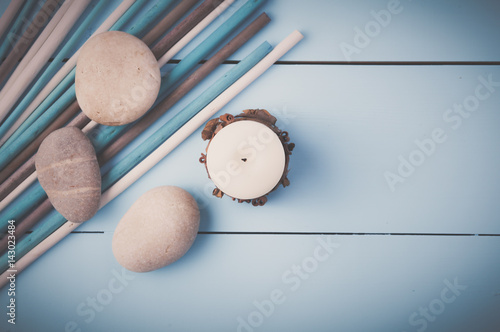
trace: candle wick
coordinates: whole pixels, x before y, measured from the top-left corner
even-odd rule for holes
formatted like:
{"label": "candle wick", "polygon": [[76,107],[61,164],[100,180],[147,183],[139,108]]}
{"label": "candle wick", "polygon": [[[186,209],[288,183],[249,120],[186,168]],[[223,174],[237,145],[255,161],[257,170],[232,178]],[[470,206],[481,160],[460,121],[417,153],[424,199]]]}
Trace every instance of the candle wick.
{"label": "candle wick", "polygon": [[242,158],[241,160],[244,162],[248,161],[247,160],[247,158]]}

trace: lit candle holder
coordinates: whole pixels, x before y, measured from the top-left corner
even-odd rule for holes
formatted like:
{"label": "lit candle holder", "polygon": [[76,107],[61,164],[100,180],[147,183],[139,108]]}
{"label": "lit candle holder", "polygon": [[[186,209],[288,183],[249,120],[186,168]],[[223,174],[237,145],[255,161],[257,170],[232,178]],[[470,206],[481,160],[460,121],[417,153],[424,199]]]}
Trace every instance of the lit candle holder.
{"label": "lit candle holder", "polygon": [[209,176],[216,186],[213,193],[216,197],[221,197],[225,194],[241,202],[251,202],[254,206],[263,205],[267,202],[267,194],[276,189],[279,185],[288,186],[289,182],[287,177],[289,157],[294,147],[294,143],[289,143],[288,132],[279,130],[275,125],[277,119],[264,110],[245,110],[242,114],[235,116],[226,114],[207,123],[202,134],[203,140],[210,140],[206,150],[206,154],[202,154],[200,161],[205,164]]}

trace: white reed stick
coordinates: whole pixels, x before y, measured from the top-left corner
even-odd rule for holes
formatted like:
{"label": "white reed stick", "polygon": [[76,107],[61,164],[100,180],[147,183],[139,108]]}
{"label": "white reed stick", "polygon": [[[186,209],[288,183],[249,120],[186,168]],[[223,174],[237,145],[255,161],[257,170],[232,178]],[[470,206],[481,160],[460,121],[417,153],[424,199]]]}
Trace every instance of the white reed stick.
{"label": "white reed stick", "polygon": [[[66,76],[75,66],[79,51],[79,49],[60,69],[40,92],[12,126],[0,140],[0,147],[7,140],[43,101],[50,93]],[[115,9],[93,34],[92,36],[108,30],[128,9],[136,0],[123,0],[121,4]]]}
{"label": "white reed stick", "polygon": [[60,45],[78,19],[84,11],[91,1],[92,0],[79,0],[74,2],[73,2],[47,39],[39,49],[31,62],[29,62],[16,79],[6,91],[6,94],[0,105],[0,113],[8,113],[12,107],[44,66]]}
{"label": "white reed stick", "polygon": [[98,123],[92,120],[82,129],[83,133],[87,134],[87,133],[98,125]]}
{"label": "white reed stick", "polygon": [[[232,99],[270,67],[275,62],[301,40],[304,36],[296,30],[286,38],[272,51],[262,60],[208,105],[143,161],[133,169],[124,177],[105,192],[103,194],[101,198],[101,208],[108,203],[126,189],[164,157],[185,139],[208,119],[216,113]],[[68,221],[62,226],[50,235],[14,264],[18,274],[25,269],[30,264],[79,226],[80,224]],[[9,272],[5,271],[0,277],[0,287],[3,287],[8,281]]]}

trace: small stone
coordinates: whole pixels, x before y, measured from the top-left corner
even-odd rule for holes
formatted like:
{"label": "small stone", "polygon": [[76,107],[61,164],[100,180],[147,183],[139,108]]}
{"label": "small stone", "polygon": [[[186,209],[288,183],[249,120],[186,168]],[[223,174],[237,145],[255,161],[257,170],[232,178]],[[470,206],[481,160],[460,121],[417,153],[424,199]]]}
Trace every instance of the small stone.
{"label": "small stone", "polygon": [[196,237],[199,228],[200,214],[196,201],[187,191],[175,186],[161,186],[153,189],[145,193],[133,204],[120,221],[115,231],[112,242],[112,249],[115,257],[120,264],[127,269],[134,272],[146,272],[155,270],[168,265],[176,261],[184,255],[192,245]]}
{"label": "small stone", "polygon": [[119,31],[108,31],[90,38],[83,46],[77,59],[75,82],[76,95],[79,105],[84,113],[91,119],[101,124],[112,126],[124,125],[136,120],[148,111],[156,99],[160,88],[161,76],[157,60],[147,45],[135,36]]}
{"label": "small stone", "polygon": [[101,174],[93,145],[81,130],[75,127],[66,127],[53,132],[44,139],[40,146],[35,158],[35,165],[39,181],[55,209],[69,221],[80,223],[89,219],[99,210],[101,191]]}

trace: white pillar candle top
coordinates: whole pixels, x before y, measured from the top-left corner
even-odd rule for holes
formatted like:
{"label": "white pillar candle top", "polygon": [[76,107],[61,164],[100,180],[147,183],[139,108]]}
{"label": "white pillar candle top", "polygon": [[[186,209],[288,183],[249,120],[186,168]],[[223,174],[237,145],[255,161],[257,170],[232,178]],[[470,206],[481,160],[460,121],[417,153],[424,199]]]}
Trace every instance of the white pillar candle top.
{"label": "white pillar candle top", "polygon": [[259,122],[251,120],[242,120],[231,123],[220,130],[212,139],[207,150],[206,163],[208,172],[215,185],[224,193],[234,198],[241,199],[252,199],[260,197],[270,192],[278,183],[283,175],[285,166],[285,154],[283,146],[278,136],[267,126]]}

